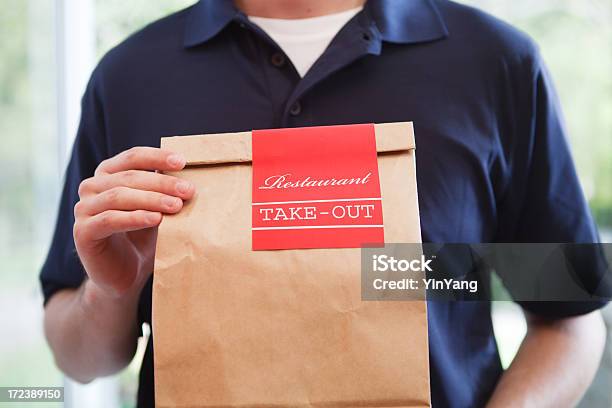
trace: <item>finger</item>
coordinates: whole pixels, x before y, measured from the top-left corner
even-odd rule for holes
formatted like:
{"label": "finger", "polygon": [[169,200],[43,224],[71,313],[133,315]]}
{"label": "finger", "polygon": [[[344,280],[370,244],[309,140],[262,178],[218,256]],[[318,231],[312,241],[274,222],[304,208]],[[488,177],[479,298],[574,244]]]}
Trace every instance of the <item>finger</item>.
{"label": "finger", "polygon": [[185,167],[186,162],[185,158],[181,155],[169,151],[151,147],[134,147],[108,159],[101,162],[95,172],[95,175],[116,173],[121,171],[132,170],[145,170],[176,171],[180,170]]}
{"label": "finger", "polygon": [[94,241],[106,238],[114,234],[119,233],[140,230],[153,227],[158,226],[161,221],[162,217],[161,213],[142,210],[132,211],[107,210],[84,221],[75,224],[74,233],[75,241],[80,242]]}
{"label": "finger", "polygon": [[117,173],[99,175],[83,181],[79,188],[79,196],[82,198],[92,195],[98,194],[116,187],[126,187],[134,189],[149,191],[153,191],[186,199],[190,199],[193,195],[195,191],[195,186],[191,182],[175,177],[147,171],[133,170],[130,170]]}
{"label": "finger", "polygon": [[180,198],[160,193],[133,189],[126,187],[116,187],[96,195],[88,197],[80,201],[75,209],[75,214],[77,217],[83,215],[93,215],[101,213],[108,210],[121,210],[125,211],[144,210],[165,213],[176,213],[182,208],[183,202]]}

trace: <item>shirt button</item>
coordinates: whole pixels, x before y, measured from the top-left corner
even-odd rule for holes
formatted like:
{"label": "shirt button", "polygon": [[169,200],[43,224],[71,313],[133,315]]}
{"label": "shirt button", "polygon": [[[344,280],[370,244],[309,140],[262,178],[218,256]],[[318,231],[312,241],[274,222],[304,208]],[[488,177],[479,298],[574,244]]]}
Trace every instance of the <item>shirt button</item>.
{"label": "shirt button", "polygon": [[291,107],[289,111],[289,113],[293,116],[297,116],[301,113],[302,109],[301,105],[299,101],[296,101]]}
{"label": "shirt button", "polygon": [[275,67],[280,68],[284,66],[286,62],[286,58],[285,57],[282,53],[279,52],[275,53],[271,56],[271,64]]}

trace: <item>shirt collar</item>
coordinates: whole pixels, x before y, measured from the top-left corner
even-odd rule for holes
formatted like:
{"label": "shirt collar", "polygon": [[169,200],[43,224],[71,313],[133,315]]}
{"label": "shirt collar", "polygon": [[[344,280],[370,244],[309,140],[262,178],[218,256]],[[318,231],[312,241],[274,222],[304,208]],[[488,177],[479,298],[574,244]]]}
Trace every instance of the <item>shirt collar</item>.
{"label": "shirt collar", "polygon": [[189,11],[186,22],[184,41],[185,47],[191,47],[207,41],[215,36],[233,20],[237,19],[244,15],[235,6],[232,0],[199,0]]}
{"label": "shirt collar", "polygon": [[426,42],[444,38],[448,36],[448,31],[446,25],[433,0],[369,0],[366,5],[384,41],[403,44]]}
{"label": "shirt collar", "polygon": [[[433,0],[368,0],[364,11],[370,15],[381,34],[382,40],[395,43],[415,43],[431,41],[448,37],[448,31],[446,25]],[[237,9],[232,0],[201,0],[191,8],[187,17],[184,44],[187,48],[207,41],[215,36],[233,20],[246,20],[246,16]]]}

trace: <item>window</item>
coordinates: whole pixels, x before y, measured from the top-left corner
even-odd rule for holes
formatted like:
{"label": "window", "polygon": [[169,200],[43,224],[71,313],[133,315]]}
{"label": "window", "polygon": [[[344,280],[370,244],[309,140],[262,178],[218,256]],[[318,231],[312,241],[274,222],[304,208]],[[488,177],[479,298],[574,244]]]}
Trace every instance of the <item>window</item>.
{"label": "window", "polygon": [[[0,285],[0,323],[2,330],[0,341],[0,384],[4,386],[21,385],[40,385],[57,386],[62,384],[62,375],[56,368],[43,336],[41,320],[42,316],[42,299],[37,279],[37,272],[49,242],[56,206],[59,183],[61,175],[57,140],[54,33],[55,27],[53,2],[45,1],[0,0],[0,132],[3,136],[0,151],[0,258],[1,262]],[[62,404],[47,404],[56,408]]]}

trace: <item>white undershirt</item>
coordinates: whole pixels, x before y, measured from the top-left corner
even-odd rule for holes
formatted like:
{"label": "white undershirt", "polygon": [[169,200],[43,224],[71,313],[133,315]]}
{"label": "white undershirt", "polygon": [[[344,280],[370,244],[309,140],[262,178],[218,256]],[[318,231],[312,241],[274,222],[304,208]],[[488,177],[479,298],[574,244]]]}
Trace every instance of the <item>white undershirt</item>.
{"label": "white undershirt", "polygon": [[257,25],[275,41],[290,59],[300,76],[303,77],[315,62],[323,53],[332,40],[348,21],[364,8],[359,7],[338,13],[305,19],[280,19],[249,16],[250,20]]}

